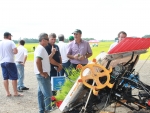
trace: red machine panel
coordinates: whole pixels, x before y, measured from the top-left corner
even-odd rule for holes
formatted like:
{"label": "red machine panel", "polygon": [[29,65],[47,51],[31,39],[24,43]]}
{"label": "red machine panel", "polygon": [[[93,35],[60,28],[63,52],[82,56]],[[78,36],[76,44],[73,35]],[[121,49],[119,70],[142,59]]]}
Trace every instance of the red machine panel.
{"label": "red machine panel", "polygon": [[128,52],[132,51],[141,50],[148,49],[150,46],[150,38],[136,38],[128,37],[126,38],[115,46],[115,47],[108,52],[108,54],[112,54]]}

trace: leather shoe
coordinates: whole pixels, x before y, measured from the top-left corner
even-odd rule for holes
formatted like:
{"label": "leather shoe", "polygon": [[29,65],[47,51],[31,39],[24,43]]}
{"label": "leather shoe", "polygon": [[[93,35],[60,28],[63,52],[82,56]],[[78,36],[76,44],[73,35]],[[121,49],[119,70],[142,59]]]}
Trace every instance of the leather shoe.
{"label": "leather shoe", "polygon": [[21,88],[21,90],[28,90],[30,89],[26,87],[22,87],[24,88]]}

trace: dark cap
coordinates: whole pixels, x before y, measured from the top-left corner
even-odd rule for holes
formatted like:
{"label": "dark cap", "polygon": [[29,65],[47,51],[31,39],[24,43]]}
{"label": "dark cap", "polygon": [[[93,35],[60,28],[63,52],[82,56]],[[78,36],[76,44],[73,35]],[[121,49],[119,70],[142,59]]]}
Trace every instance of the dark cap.
{"label": "dark cap", "polygon": [[74,37],[73,36],[69,36],[69,41],[73,41],[74,39]]}
{"label": "dark cap", "polygon": [[5,32],[4,35],[4,37],[12,36],[11,33],[7,32]]}
{"label": "dark cap", "polygon": [[79,29],[75,29],[75,31],[71,34],[78,33],[82,34],[82,31]]}

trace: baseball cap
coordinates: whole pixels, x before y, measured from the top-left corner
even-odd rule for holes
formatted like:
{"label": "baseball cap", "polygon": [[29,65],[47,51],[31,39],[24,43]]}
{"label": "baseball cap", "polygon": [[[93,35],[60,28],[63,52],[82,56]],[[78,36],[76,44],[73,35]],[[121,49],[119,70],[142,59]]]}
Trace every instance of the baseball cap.
{"label": "baseball cap", "polygon": [[74,39],[74,37],[73,36],[69,36],[69,41],[75,40]]}
{"label": "baseball cap", "polygon": [[78,33],[82,34],[82,31],[79,29],[75,29],[73,33],[71,34]]}
{"label": "baseball cap", "polygon": [[5,32],[4,35],[4,37],[12,36],[11,33],[7,32]]}

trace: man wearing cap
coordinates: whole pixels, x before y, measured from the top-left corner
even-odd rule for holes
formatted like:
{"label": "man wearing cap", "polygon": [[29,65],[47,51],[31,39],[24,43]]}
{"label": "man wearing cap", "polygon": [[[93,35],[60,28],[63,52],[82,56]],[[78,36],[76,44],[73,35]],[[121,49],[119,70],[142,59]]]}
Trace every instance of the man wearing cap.
{"label": "man wearing cap", "polygon": [[81,35],[82,37],[82,31],[79,29],[77,29],[71,34],[75,34],[74,35],[75,40],[70,43],[68,47],[67,53],[67,57],[70,58],[70,61],[73,67],[74,67],[75,69],[78,64],[85,65],[88,63],[88,59],[91,55],[92,57],[92,51],[90,46],[88,42],[83,40],[82,41]]}
{"label": "man wearing cap", "polygon": [[5,32],[4,35],[4,40],[0,42],[0,60],[2,71],[4,81],[4,85],[6,92],[6,96],[11,96],[11,94],[9,90],[9,83],[8,79],[12,80],[13,89],[14,93],[14,96],[22,96],[22,94],[19,94],[17,91],[17,83],[18,75],[16,66],[14,62],[14,54],[17,54],[18,51],[14,42],[11,39],[11,35],[12,37],[11,33],[7,32]]}

